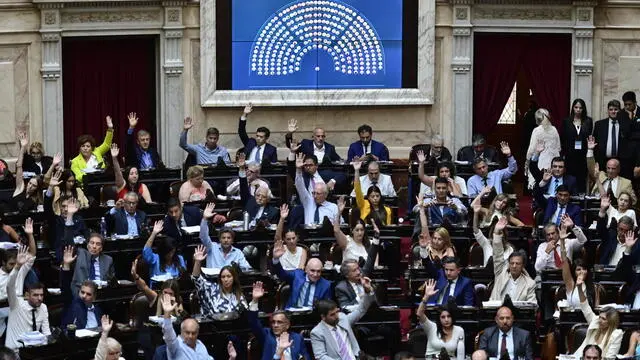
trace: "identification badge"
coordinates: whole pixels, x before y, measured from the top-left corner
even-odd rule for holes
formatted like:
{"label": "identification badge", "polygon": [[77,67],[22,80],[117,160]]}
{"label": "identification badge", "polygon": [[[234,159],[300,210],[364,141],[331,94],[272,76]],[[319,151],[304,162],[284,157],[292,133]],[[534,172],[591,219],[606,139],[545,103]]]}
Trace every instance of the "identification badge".
{"label": "identification badge", "polygon": [[574,149],[577,150],[581,150],[582,148],[582,141],[575,141]]}

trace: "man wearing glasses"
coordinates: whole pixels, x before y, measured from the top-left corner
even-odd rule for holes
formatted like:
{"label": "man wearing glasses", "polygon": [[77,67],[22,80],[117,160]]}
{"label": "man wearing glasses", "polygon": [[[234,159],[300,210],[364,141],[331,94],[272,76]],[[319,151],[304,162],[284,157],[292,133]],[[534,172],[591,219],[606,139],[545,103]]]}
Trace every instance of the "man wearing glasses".
{"label": "man wearing glasses", "polygon": [[115,207],[111,209],[108,213],[111,217],[113,221],[113,233],[119,236],[128,236],[133,238],[138,237],[143,237],[143,232],[145,232],[146,218],[146,213],[137,209],[138,201],[138,195],[134,192],[128,192],[124,198],[117,201]]}

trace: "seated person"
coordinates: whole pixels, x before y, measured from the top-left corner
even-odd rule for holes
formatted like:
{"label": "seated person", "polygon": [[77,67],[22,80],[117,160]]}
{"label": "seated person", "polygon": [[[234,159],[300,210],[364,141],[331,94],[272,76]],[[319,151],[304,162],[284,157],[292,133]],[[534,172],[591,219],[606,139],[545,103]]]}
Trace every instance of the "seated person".
{"label": "seated person", "polygon": [[290,318],[286,311],[278,310],[274,311],[271,315],[270,328],[263,328],[261,322],[258,317],[259,301],[264,295],[263,283],[259,281],[253,284],[252,298],[247,315],[250,328],[258,343],[262,345],[262,355],[261,360],[282,359],[300,359],[311,360],[306,348],[305,341],[301,334],[294,332],[289,332],[290,326]]}
{"label": "seated person", "polygon": [[428,318],[426,314],[425,308],[430,298],[437,297],[440,291],[436,286],[436,280],[430,279],[424,283],[424,295],[416,312],[421,326],[427,336],[427,346],[425,358],[430,358],[439,355],[442,349],[446,350],[447,354],[452,358],[459,360],[465,359],[465,332],[462,327],[455,325],[455,319],[457,308],[453,299],[446,303],[439,310],[438,325]]}
{"label": "seated person", "polygon": [[435,197],[425,201],[423,199],[423,206],[429,209],[428,216],[431,224],[438,225],[448,222],[452,224],[457,224],[462,222],[465,218],[467,214],[467,209],[458,198],[449,196],[448,189],[450,182],[444,178],[437,178],[434,182]]}
{"label": "seated person", "polygon": [[24,133],[19,133],[18,137],[20,146],[20,149],[16,163],[15,185],[15,189],[12,196],[11,202],[13,210],[21,212],[36,211],[39,205],[43,205],[43,199],[42,192],[43,182],[39,176],[32,177],[28,180],[23,178],[23,161],[25,154],[28,141],[27,135]]}
{"label": "seated person", "polygon": [[474,134],[472,137],[472,145],[463,147],[458,151],[457,156],[457,161],[464,161],[469,163],[469,164],[473,163],[476,159],[483,159],[489,163],[499,163],[499,155],[495,148],[490,146],[486,146],[486,141],[485,137],[481,134]]}
{"label": "seated person", "polygon": [[365,222],[361,219],[356,220],[351,230],[352,237],[343,233],[340,227],[339,219],[336,219],[333,224],[335,238],[338,246],[342,251],[342,259],[359,261],[360,258],[368,260],[369,249],[380,244],[380,233],[374,221],[370,220],[374,227],[374,236],[371,241],[366,234],[366,229]]}
{"label": "seated person", "polygon": [[208,200],[206,199],[212,200],[215,194],[210,184],[206,181],[204,181],[204,169],[198,165],[190,167],[187,171],[187,180],[181,186],[179,192],[178,197],[181,202],[194,202]]}
{"label": "seated person", "polygon": [[479,349],[484,350],[489,357],[494,358],[503,358],[533,360],[534,358],[532,344],[532,340],[529,332],[513,325],[514,319],[513,311],[510,307],[503,305],[498,310],[495,317],[496,326],[485,329],[479,340]]}
{"label": "seated person", "polygon": [[444,138],[439,134],[435,134],[431,136],[431,144],[422,144],[413,146],[410,152],[409,158],[410,162],[418,161],[418,152],[422,152],[428,165],[432,166],[442,162],[452,162],[452,156],[448,148],[444,147]]}
{"label": "seated person", "polygon": [[565,230],[564,233],[560,238],[562,269],[562,276],[566,292],[566,301],[571,308],[576,309],[580,307],[580,299],[576,285],[576,281],[579,276],[583,278],[582,291],[586,294],[589,305],[593,307],[600,303],[599,295],[591,277],[589,268],[582,258],[576,258],[572,263],[567,256],[567,249],[564,238],[567,232]]}
{"label": "seated person", "polygon": [[50,168],[51,173],[48,172],[45,176],[45,183],[47,183],[51,186],[52,179],[56,185],[52,187],[53,200],[53,212],[57,215],[61,215],[60,203],[60,198],[62,197],[75,199],[79,209],[84,209],[89,207],[89,201],[76,180],[72,171],[68,169],[60,172],[56,171],[55,175],[52,170],[55,169],[62,160],[62,156],[58,153],[54,158],[52,166]]}
{"label": "seated person", "polygon": [[[481,247],[483,251],[483,266],[487,266],[489,260],[493,255],[493,247],[491,243],[480,229],[479,225],[480,221],[479,219],[481,211],[479,211],[480,205],[479,204],[471,204],[474,206],[473,229],[474,238]],[[504,236],[502,237],[503,241],[503,260],[507,262],[509,257],[514,250],[514,246],[506,240],[508,238],[507,234],[508,228],[503,229]],[[500,218],[496,218],[490,225],[488,233],[493,234],[495,226]]]}
{"label": "seated person", "polygon": [[232,265],[223,266],[218,276],[217,282],[210,281],[201,276],[201,265],[207,256],[207,250],[203,245],[199,245],[196,249],[194,255],[194,264],[191,278],[195,285],[199,300],[201,315],[208,317],[216,313],[237,312],[247,308],[247,303],[244,297],[238,274]]}
{"label": "seated person", "polygon": [[580,308],[585,318],[589,324],[584,341],[574,353],[576,357],[583,353],[583,349],[588,345],[596,344],[603,350],[603,358],[608,359],[615,359],[619,352],[624,332],[622,329],[618,329],[619,321],[619,312],[610,306],[602,310],[599,315],[595,314],[588,302],[582,286],[584,280],[583,276],[579,276],[576,281],[580,302]]}
{"label": "seated person", "polygon": [[[338,185],[344,185],[347,181],[345,174],[328,169],[324,169],[320,170],[318,167],[318,159],[313,155],[303,155],[303,170],[302,174],[303,182],[309,194],[313,193],[315,185],[321,183],[325,183],[329,191],[332,191]],[[290,151],[289,155],[287,159],[288,163],[295,163],[296,159],[296,155],[295,148],[298,146],[294,146]],[[303,195],[297,194],[300,198]]]}
{"label": "seated person", "polygon": [[30,269],[35,261],[35,257],[29,253],[26,247],[21,247],[16,258],[16,264],[9,276],[7,284],[7,296],[9,308],[9,312],[5,344],[5,346],[15,350],[22,346],[18,341],[24,333],[32,331],[39,331],[45,335],[50,335],[51,331],[49,326],[48,311],[47,305],[43,303],[44,287],[41,283],[30,284],[26,289],[24,296],[16,291],[16,283],[22,282],[23,278],[18,279],[18,276],[26,276],[26,271],[20,271],[23,265]]}
{"label": "seated person", "polygon": [[348,150],[347,162],[351,162],[356,157],[363,159],[361,160],[389,161],[389,152],[387,147],[382,143],[372,140],[372,136],[373,132],[371,126],[365,124],[360,126],[357,130],[360,140],[351,144]]}
{"label": "seated person", "polygon": [[554,223],[552,224],[560,225],[563,215],[567,214],[577,226],[583,226],[582,213],[579,205],[570,202],[570,193],[568,187],[565,185],[561,185],[557,187],[554,197],[544,198],[543,191],[537,183],[534,187],[533,192],[536,199],[536,203],[544,209],[543,224]]}
{"label": "seated person", "polygon": [[184,230],[181,228],[185,227],[196,226],[200,224],[202,217],[200,209],[194,206],[188,205],[182,206],[181,202],[176,197],[170,197],[167,202],[167,213],[164,218],[163,230],[162,234],[175,239],[182,245],[186,240]]}
{"label": "seated person", "polygon": [[566,173],[565,160],[561,157],[556,157],[551,160],[551,169],[539,169],[538,164],[539,148],[536,148],[536,153],[529,163],[529,170],[543,194],[547,197],[553,197],[556,193],[556,189],[561,185],[565,185],[571,195],[578,195],[577,187],[578,189],[577,182],[575,177]]}
{"label": "seated person", "polygon": [[482,207],[482,199],[487,196],[492,192],[492,188],[488,186],[483,188],[480,192],[474,199],[470,205],[473,208],[474,212],[478,214],[481,221],[478,226],[483,228],[489,226],[502,217],[507,217],[510,225],[519,227],[526,226],[522,221],[515,216],[516,210],[510,203],[508,196],[505,194],[500,194],[495,196],[490,204],[489,208]]}
{"label": "seated person", "polygon": [[364,284],[371,281],[367,276],[372,272],[373,268],[374,260],[377,254],[377,248],[370,255],[362,269],[360,267],[358,260],[350,259],[343,260],[340,268],[340,272],[343,278],[336,286],[334,290],[336,299],[342,311],[349,313],[357,309],[363,299],[365,293],[364,288]]}
{"label": "seated person", "polygon": [[[276,244],[280,241],[284,242],[287,251],[280,257],[280,262],[284,270],[291,270],[300,269],[304,270],[307,260],[307,251],[303,247],[297,246],[299,239],[299,235],[295,230],[291,229],[284,232],[284,225],[289,213],[289,209],[287,203],[280,206],[280,218],[276,230],[274,240]],[[284,233],[284,239],[283,236],[283,231]]]}
{"label": "seated person", "polygon": [[[626,216],[632,219],[634,224],[634,228],[638,226],[635,210],[631,207],[632,201],[632,195],[626,191],[622,191],[617,198],[617,206],[613,206],[610,196],[605,192],[601,190],[600,197],[600,203],[599,218],[608,218],[607,226],[611,226],[613,219],[617,222],[624,216]],[[598,185],[602,190],[602,184]]]}
{"label": "seated person", "polygon": [[128,192],[123,199],[120,199],[116,202],[115,207],[111,208],[107,214],[112,218],[113,224],[113,229],[112,234],[114,234],[122,236],[127,235],[131,237],[143,237],[147,231],[146,228],[147,218],[145,212],[137,209],[139,197],[135,192]]}
{"label": "seated person", "polygon": [[163,230],[163,222],[160,220],[155,222],[153,229],[143,248],[142,257],[149,268],[149,274],[150,278],[158,276],[170,275],[173,278],[179,278],[186,270],[186,264],[182,255],[177,254],[176,244],[174,239],[167,237],[160,238],[156,246],[156,253],[153,252],[152,246],[156,236]]}
{"label": "seated person", "polygon": [[[635,358],[639,356],[640,356],[640,331],[634,331],[631,336],[629,342],[628,350],[627,351],[622,357],[629,358]],[[587,359],[586,356],[582,356],[584,360],[593,360],[591,359]],[[600,360],[600,358],[596,359]],[[596,346],[598,345],[593,345]]]}
{"label": "seated person", "polygon": [[507,294],[514,301],[521,301],[536,302],[535,287],[535,281],[530,277],[525,269],[527,256],[523,251],[519,250],[512,253],[508,258],[508,262],[504,260],[503,255],[504,250],[503,245],[503,231],[507,224],[507,219],[503,217],[498,222],[494,228],[493,239],[494,286],[489,300],[503,300]]}
{"label": "seated person", "polygon": [[[565,213],[562,217],[561,225],[559,226],[553,223],[547,223],[544,227],[544,232],[546,241],[542,243],[538,246],[535,264],[534,267],[537,272],[541,272],[544,269],[561,269],[563,262],[561,255],[561,248],[560,241],[561,237],[565,237],[564,243],[567,254],[566,255],[569,260],[573,262],[573,255],[582,249],[584,245],[587,241],[586,237],[579,226],[575,226],[573,221],[569,215]],[[576,238],[568,238],[569,232],[572,232]]]}
{"label": "seated person", "polygon": [[103,157],[109,151],[113,137],[113,123],[111,117],[107,116],[106,118],[107,130],[104,141],[100,146],[96,147],[96,141],[94,137],[90,135],[81,135],[78,139],[79,154],[71,160],[71,169],[75,176],[75,178],[81,185],[84,174],[89,171],[93,171],[106,168]]}
{"label": "seated person", "polygon": [[37,175],[43,175],[48,171],[52,164],[52,157],[44,155],[44,149],[43,144],[37,141],[33,141],[29,147],[28,152],[24,156],[24,171],[31,172]]}
{"label": "seated person", "polygon": [[[312,139],[302,139],[300,142],[298,151],[307,156],[315,155],[320,165],[325,165],[330,164],[333,162],[340,161],[343,159],[336,153],[335,146],[326,142],[326,134],[324,128],[316,127],[313,131]],[[286,143],[288,148],[291,148],[292,135],[297,129],[297,123],[295,119],[291,119],[289,123],[288,131],[286,135]]]}
{"label": "seated person", "polygon": [[303,180],[302,169],[304,162],[303,154],[296,154],[296,169],[295,186],[304,210],[304,224],[320,224],[326,216],[328,219],[336,219],[339,213],[337,205],[326,200],[328,193],[328,188],[326,184],[322,183],[315,183],[314,189],[313,193],[309,192],[306,185]]}
{"label": "seated person", "polygon": [[[87,243],[87,249],[77,247],[77,259],[73,274],[72,283],[72,293],[77,293],[80,289],[81,285],[85,280],[98,281],[109,281],[115,277],[114,261],[112,257],[103,253],[103,246],[104,240],[100,234],[92,233]],[[68,244],[73,243],[73,239],[64,243]]]}
{"label": "seated person", "polygon": [[180,326],[181,332],[180,338],[176,336],[171,317],[178,304],[167,295],[163,295],[161,302],[164,316],[162,325],[163,339],[166,344],[166,353],[168,359],[182,360],[183,359],[211,359],[208,353],[206,346],[198,339],[199,329],[199,324],[194,318],[188,318],[183,320]]}
{"label": "seated person", "polygon": [[[246,174],[247,182],[249,185],[250,195],[254,196],[256,189],[263,187],[269,189],[270,187],[269,183],[264,180],[260,178],[261,165],[256,163],[251,163],[247,165]],[[226,191],[227,196],[240,196],[240,179],[236,178],[227,186]],[[270,190],[269,192],[269,199],[274,198]]]}
{"label": "seated person", "polygon": [[211,203],[206,206],[201,223],[199,236],[202,243],[207,248],[207,268],[221,268],[230,265],[235,262],[243,270],[251,269],[251,265],[247,261],[242,250],[232,246],[235,238],[235,234],[232,230],[224,228],[218,232],[219,243],[213,242],[209,234],[209,228],[208,221],[214,217],[214,204]]}
{"label": "seated person", "polygon": [[[385,205],[382,190],[376,185],[368,186],[366,200],[363,194],[361,180],[359,176],[359,172],[362,162],[356,159],[352,164],[355,171],[354,176],[354,194],[356,199],[356,203],[359,210],[360,219],[364,221],[368,221],[368,219],[374,219],[384,225],[388,225],[392,224],[392,212],[391,208]],[[344,209],[344,199],[340,198],[342,206],[338,205],[339,214],[341,214]]]}
{"label": "seated person", "polygon": [[434,296],[426,297],[425,304],[430,304],[445,305],[449,299],[453,299],[458,306],[474,306],[474,288],[471,279],[465,277],[460,275],[462,268],[460,261],[457,257],[444,257],[441,261],[441,267],[437,269],[432,262],[427,262],[425,268],[430,278],[434,278]]}
{"label": "seated person", "polygon": [[[150,313],[156,316],[160,316],[163,315],[161,301],[158,300],[164,295],[171,297],[172,301],[176,302],[178,305],[172,314],[176,318],[186,317],[186,313],[183,307],[183,300],[181,296],[180,288],[178,280],[172,278],[161,283],[159,287],[159,293],[149,287],[144,280],[137,273],[138,260],[136,259],[132,264],[131,272],[132,278],[136,284],[138,289],[144,294],[148,301],[149,305],[149,309],[156,309]],[[145,314],[147,318],[149,316]]]}
{"label": "seated person", "polygon": [[75,261],[77,256],[73,256],[73,246],[67,246],[64,251],[63,262],[60,273],[60,286],[62,293],[64,306],[62,322],[63,329],[69,324],[74,324],[79,329],[95,328],[99,326],[98,322],[103,313],[100,307],[94,303],[97,296],[97,286],[92,280],[88,279],[82,281],[78,291],[74,291],[71,285],[72,274],[71,269],[71,264]]}
{"label": "seated person", "polygon": [[119,356],[122,352],[122,347],[120,343],[115,339],[108,336],[111,329],[113,325],[113,321],[109,319],[109,315],[102,315],[101,320],[101,326],[102,332],[96,348],[96,352],[94,358],[96,360],[117,360],[124,359]]}
{"label": "seated person", "polygon": [[631,194],[632,200],[632,205],[635,205],[636,199],[631,180],[620,176],[621,167],[619,159],[609,159],[606,163],[606,171],[601,171],[599,166],[594,159],[594,149],[597,145],[593,136],[589,136],[587,143],[588,148],[587,153],[587,162],[588,172],[591,181],[595,183],[591,192],[592,195],[599,193],[601,186],[615,205],[615,199],[617,199],[623,191]]}
{"label": "seated person", "polygon": [[219,131],[217,128],[213,127],[208,128],[206,134],[206,143],[190,144],[187,143],[187,134],[194,124],[191,118],[187,116],[184,120],[183,130],[180,136],[180,147],[196,158],[196,164],[200,165],[215,164],[222,162],[229,164],[231,163],[229,152],[225,147],[218,145],[219,135]]}
{"label": "seated person", "polygon": [[279,259],[286,251],[282,241],[274,246],[273,253],[273,268],[276,275],[283,281],[290,285],[291,290],[285,309],[294,308],[309,307],[313,305],[315,301],[319,300],[332,298],[331,282],[321,277],[322,269],[322,262],[317,258],[311,258],[307,263],[304,271],[297,269],[291,271],[287,271],[282,268]]}
{"label": "seated person", "polygon": [[[610,266],[617,266],[623,256],[625,249],[625,236],[629,231],[633,231],[634,227],[633,221],[630,217],[626,216],[621,217],[615,226],[607,226],[607,222],[606,218],[599,216],[597,222],[597,230],[600,241],[600,258],[596,259],[597,263]],[[632,257],[637,260],[640,256],[640,246],[636,245],[631,249]]]}
{"label": "seated person", "polygon": [[625,303],[631,305],[631,309],[636,310],[640,309],[640,274],[633,270],[639,260],[631,255],[637,241],[637,237],[633,231],[628,231],[625,235],[625,247],[623,256],[620,262],[620,267],[622,278],[627,284],[627,291],[625,295]]}
{"label": "seated person", "polygon": [[[375,161],[370,161],[367,167],[367,174],[358,177],[363,192],[368,191],[373,186],[377,186],[384,197],[397,197],[397,195],[393,185],[391,176],[380,172],[380,165]],[[358,163],[362,166],[362,161],[354,159],[352,166]],[[355,189],[351,192],[351,197],[356,197]],[[360,168],[358,168],[358,175]]]}
{"label": "seated person", "polygon": [[475,174],[468,179],[467,184],[468,193],[470,197],[475,197],[484,187],[489,186],[493,187],[497,194],[503,194],[502,181],[509,179],[517,172],[518,168],[515,158],[513,157],[508,143],[503,141],[501,144],[501,152],[508,158],[508,166],[507,168],[490,171],[489,172],[487,162],[482,158],[476,158],[473,162],[473,167]]}
{"label": "seated person", "polygon": [[18,243],[20,242],[20,238],[17,232],[10,225],[4,224],[3,218],[4,214],[4,211],[0,211],[0,242],[7,242]]}
{"label": "seated person", "polygon": [[253,106],[250,104],[244,108],[243,115],[240,117],[238,125],[238,134],[243,144],[247,162],[260,164],[264,161],[268,163],[277,163],[277,151],[276,147],[268,143],[268,141],[270,134],[270,130],[265,127],[257,127],[255,138],[249,138],[246,131],[246,122],[248,116],[253,110]]}
{"label": "seated person", "polygon": [[250,191],[245,170],[245,163],[244,154],[241,154],[238,162],[240,185],[241,202],[245,211],[249,214],[250,223],[248,227],[253,228],[260,223],[266,225],[278,223],[279,209],[269,204],[269,187],[261,187],[255,190],[254,196],[250,196]]}
{"label": "seated person", "polygon": [[129,126],[126,137],[126,160],[125,165],[128,167],[134,167],[141,170],[160,169],[165,168],[165,166],[160,158],[160,156],[155,148],[151,147],[151,135],[148,130],[140,129],[135,136],[135,143],[134,140],[134,134],[138,119],[136,113],[130,113],[128,116]]}
{"label": "seated person", "polygon": [[117,144],[111,144],[111,150],[113,169],[115,176],[115,184],[118,195],[118,199],[123,199],[128,192],[133,192],[143,199],[145,203],[152,203],[150,192],[148,188],[145,184],[139,182],[139,173],[137,167],[129,167],[125,168],[126,181],[120,168],[118,157],[119,151]]}
{"label": "seated person", "polygon": [[444,227],[440,227],[434,230],[433,239],[432,238],[429,231],[429,223],[425,211],[423,199],[419,196],[418,199],[418,203],[420,222],[420,227],[421,231],[418,236],[420,256],[424,265],[425,262],[434,262],[439,263],[443,258],[448,256],[452,257],[455,256],[455,249],[452,244],[448,230]]}
{"label": "seated person", "polygon": [[434,191],[434,180],[438,177],[444,178],[448,180],[448,191],[452,196],[461,197],[467,195],[467,187],[464,179],[456,175],[454,164],[449,161],[440,162],[436,164],[436,169],[435,176],[426,176],[424,172],[425,157],[423,151],[417,151],[417,158],[419,163],[418,170],[418,177],[421,182],[419,192],[428,195],[433,195]]}
{"label": "seated person", "polygon": [[60,215],[56,215],[53,209],[53,188],[60,183],[59,178],[61,174],[59,171],[52,179],[50,183],[44,199],[44,212],[47,217],[47,222],[49,225],[49,242],[53,244],[56,254],[56,260],[62,260],[62,252],[65,245],[73,245],[73,243],[64,243],[68,239],[72,239],[81,237],[85,240],[89,238],[89,231],[86,226],[83,217],[77,214],[78,208],[78,204],[74,199],[64,195],[58,199],[57,203],[60,210]]}

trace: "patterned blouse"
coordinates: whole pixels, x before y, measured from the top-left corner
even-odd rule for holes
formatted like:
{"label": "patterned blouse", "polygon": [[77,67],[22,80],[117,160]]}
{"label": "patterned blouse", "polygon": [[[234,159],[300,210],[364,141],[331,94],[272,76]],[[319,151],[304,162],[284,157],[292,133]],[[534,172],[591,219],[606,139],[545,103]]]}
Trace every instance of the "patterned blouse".
{"label": "patterned blouse", "polygon": [[239,300],[234,293],[226,294],[222,292],[218,283],[209,281],[200,275],[196,277],[191,276],[196,288],[200,304],[200,313],[204,316],[210,316],[217,313],[233,312],[237,312],[241,306],[247,308],[248,306],[245,297],[243,295]]}

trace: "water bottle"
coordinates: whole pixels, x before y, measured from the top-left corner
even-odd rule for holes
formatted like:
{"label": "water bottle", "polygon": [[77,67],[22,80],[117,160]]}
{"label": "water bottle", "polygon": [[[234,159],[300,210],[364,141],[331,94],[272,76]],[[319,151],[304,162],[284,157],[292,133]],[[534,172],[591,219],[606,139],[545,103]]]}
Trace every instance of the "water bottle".
{"label": "water bottle", "polygon": [[101,217],[100,224],[100,233],[105,239],[107,236],[107,226],[106,221],[104,217]]}
{"label": "water bottle", "polygon": [[244,231],[248,231],[249,229],[249,225],[250,221],[248,212],[246,211],[244,211],[243,214],[243,229]]}

